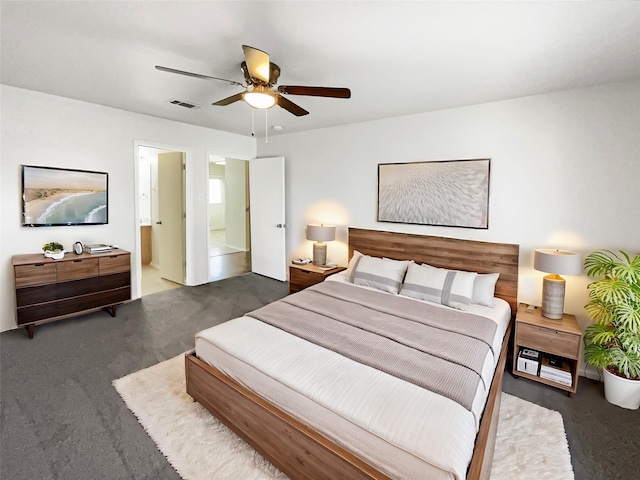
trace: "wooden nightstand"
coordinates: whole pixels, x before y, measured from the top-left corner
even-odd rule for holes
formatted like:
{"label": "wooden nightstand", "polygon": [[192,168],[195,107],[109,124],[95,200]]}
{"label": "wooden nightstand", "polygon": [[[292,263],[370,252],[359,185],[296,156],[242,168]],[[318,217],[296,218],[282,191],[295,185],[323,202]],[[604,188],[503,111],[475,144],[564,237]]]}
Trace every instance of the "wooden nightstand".
{"label": "wooden nightstand", "polygon": [[[516,316],[512,372],[515,377],[523,377],[567,391],[572,398],[577,389],[578,375],[577,367],[580,355],[582,340],[582,332],[574,315],[564,314],[562,319],[557,320],[549,319],[542,315],[542,308],[529,309],[527,304],[520,303]],[[542,355],[547,354],[560,357],[569,364],[572,377],[572,386],[565,385],[518,370],[517,365],[518,355],[522,346],[539,351]]]}
{"label": "wooden nightstand", "polygon": [[290,286],[289,294],[294,293],[321,282],[327,277],[331,275],[342,271],[347,268],[339,266],[331,269],[322,269],[313,264],[302,265],[292,264],[290,266],[289,278]]}

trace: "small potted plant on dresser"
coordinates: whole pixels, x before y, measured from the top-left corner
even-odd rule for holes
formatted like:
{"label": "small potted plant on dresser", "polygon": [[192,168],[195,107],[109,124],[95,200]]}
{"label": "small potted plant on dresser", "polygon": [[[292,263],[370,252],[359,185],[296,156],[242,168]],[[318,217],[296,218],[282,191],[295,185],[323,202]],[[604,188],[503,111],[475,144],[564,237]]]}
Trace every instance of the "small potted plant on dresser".
{"label": "small potted plant on dresser", "polygon": [[585,307],[586,312],[595,322],[586,329],[584,337],[585,345],[585,361],[590,365],[604,369],[605,398],[611,403],[629,409],[638,409],[640,405],[640,254],[632,258],[622,250],[619,255],[606,250],[601,250],[592,253],[585,258],[585,267],[590,278],[599,278],[588,285],[589,295],[589,302]]}
{"label": "small potted plant on dresser", "polygon": [[64,248],[62,244],[55,242],[50,242],[43,245],[42,249],[45,257],[51,258],[55,260],[62,259],[64,256]]}

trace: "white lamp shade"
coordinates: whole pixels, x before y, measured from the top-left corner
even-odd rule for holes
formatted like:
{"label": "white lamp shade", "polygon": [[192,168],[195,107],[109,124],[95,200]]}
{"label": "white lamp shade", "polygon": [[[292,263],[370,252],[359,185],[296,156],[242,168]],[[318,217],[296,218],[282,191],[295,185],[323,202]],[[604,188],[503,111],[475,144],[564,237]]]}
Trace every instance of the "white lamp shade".
{"label": "white lamp shade", "polygon": [[307,225],[306,230],[306,236],[307,240],[309,240],[321,242],[334,241],[335,237],[336,227],[327,225]]}
{"label": "white lamp shade", "polygon": [[272,91],[269,88],[262,85],[255,85],[252,91],[244,92],[243,94],[243,98],[248,104],[254,108],[259,109],[267,109],[272,107],[276,102],[276,98]]}
{"label": "white lamp shade", "polygon": [[549,249],[536,249],[534,259],[534,269],[548,273],[557,274],[576,275],[582,273],[582,266],[580,254],[574,252]]}
{"label": "white lamp shade", "polygon": [[243,95],[244,100],[250,105],[254,108],[259,109],[267,109],[272,107],[275,103],[275,98],[267,94],[258,92],[248,92]]}

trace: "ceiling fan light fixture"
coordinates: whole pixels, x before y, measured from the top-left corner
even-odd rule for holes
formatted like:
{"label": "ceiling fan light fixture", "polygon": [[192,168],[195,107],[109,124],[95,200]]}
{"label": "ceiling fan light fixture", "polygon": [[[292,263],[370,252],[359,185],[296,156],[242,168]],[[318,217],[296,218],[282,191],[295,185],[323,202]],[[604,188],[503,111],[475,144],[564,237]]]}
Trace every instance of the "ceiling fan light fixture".
{"label": "ceiling fan light fixture", "polygon": [[263,86],[255,86],[254,90],[243,93],[243,99],[252,107],[258,109],[267,109],[272,107],[276,103],[276,99],[274,94],[267,88]]}

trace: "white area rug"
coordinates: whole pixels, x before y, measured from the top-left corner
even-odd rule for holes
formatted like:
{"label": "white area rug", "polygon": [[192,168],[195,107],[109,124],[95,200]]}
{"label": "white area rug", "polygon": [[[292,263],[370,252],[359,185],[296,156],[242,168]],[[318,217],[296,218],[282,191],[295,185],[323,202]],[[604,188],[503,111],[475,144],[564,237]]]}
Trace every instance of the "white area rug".
{"label": "white area rug", "polygon": [[[272,480],[288,478],[264,459],[185,392],[184,356],[179,356],[113,381],[114,386],[144,428],[181,477],[186,480]],[[570,480],[574,478],[562,418],[559,413],[503,393],[496,448],[491,480]]]}

